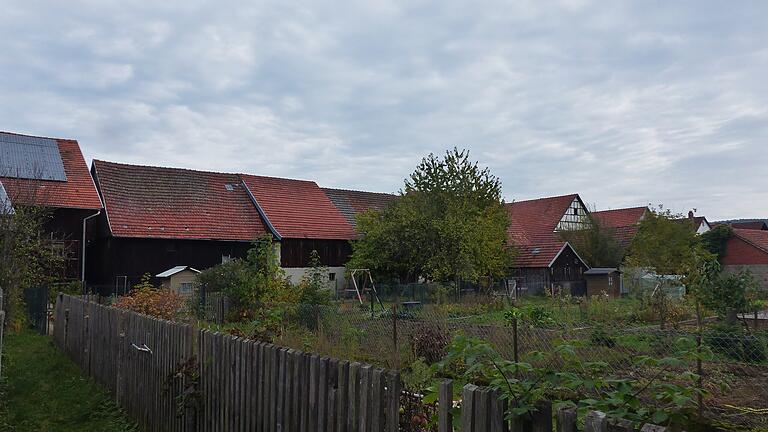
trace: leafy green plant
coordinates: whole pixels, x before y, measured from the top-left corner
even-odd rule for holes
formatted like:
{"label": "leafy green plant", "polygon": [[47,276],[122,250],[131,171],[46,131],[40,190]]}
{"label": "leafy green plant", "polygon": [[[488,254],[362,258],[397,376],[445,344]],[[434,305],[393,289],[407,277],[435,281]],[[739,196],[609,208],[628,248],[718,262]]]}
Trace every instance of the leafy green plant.
{"label": "leafy green plant", "polygon": [[[682,338],[676,342],[678,350],[676,355],[659,359],[648,356],[637,357],[635,365],[639,372],[636,378],[610,376],[606,362],[582,362],[572,346],[560,345],[548,353],[537,352],[530,355],[531,362],[514,362],[503,359],[487,342],[460,335],[454,338],[442,360],[433,366],[434,375],[453,378],[460,388],[469,382],[499,390],[502,398],[509,402],[506,418],[526,417],[533,413],[539,400],[548,399],[586,409],[603,411],[613,418],[620,418],[638,422],[684,425],[692,419],[696,411],[698,398],[707,396],[707,392],[698,386],[699,376],[689,369],[695,359],[711,359],[711,352],[697,348],[693,340]],[[436,389],[433,385],[428,392],[428,400],[436,400]]]}
{"label": "leafy green plant", "polygon": [[607,333],[602,325],[596,325],[592,330],[590,336],[590,344],[597,346],[604,346],[610,348],[616,347],[616,341]]}

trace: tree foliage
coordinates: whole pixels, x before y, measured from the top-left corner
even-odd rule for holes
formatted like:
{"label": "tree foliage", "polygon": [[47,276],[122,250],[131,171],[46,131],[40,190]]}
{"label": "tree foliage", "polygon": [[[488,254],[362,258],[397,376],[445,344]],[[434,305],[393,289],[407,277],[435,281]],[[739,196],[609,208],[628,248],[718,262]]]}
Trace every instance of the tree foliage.
{"label": "tree foliage", "polygon": [[688,220],[661,207],[657,209],[652,209],[642,220],[639,225],[638,231],[631,244],[627,262],[631,266],[646,268],[660,275],[683,275],[696,265],[698,255],[703,251],[700,241]]}
{"label": "tree foliage", "polygon": [[5,307],[8,314],[7,321],[20,328],[25,317],[23,310],[23,289],[41,286],[48,286],[59,280],[63,268],[64,260],[51,237],[47,235],[44,226],[51,216],[50,209],[34,206],[16,205],[13,212],[0,205],[0,288],[4,289]]}
{"label": "tree foliage", "polygon": [[245,259],[236,259],[202,271],[197,277],[197,284],[208,291],[218,291],[229,297],[236,309],[247,310],[253,310],[266,301],[276,301],[290,294],[291,285],[284,272],[280,267],[278,255],[271,236],[267,235],[255,240]]}
{"label": "tree foliage", "polygon": [[478,163],[470,161],[468,151],[454,149],[440,158],[433,154],[425,157],[406,181],[398,199],[388,208],[380,212],[371,211],[358,216],[358,229],[362,237],[353,244],[353,255],[349,267],[370,268],[380,274],[406,280],[421,278],[444,281],[458,279],[476,282],[504,275],[511,262],[511,253],[506,241],[507,235],[508,217],[501,198],[501,183],[488,169],[479,167]]}
{"label": "tree foliage", "polygon": [[733,229],[728,225],[719,225],[702,234],[701,237],[702,245],[707,251],[716,256],[718,260],[721,259],[724,254],[727,241],[733,236]]}
{"label": "tree foliage", "polygon": [[622,249],[615,237],[615,230],[605,226],[596,218],[590,214],[584,217],[584,224],[588,228],[580,230],[570,230],[560,231],[559,234],[563,239],[571,244],[582,259],[591,267],[614,267],[618,268],[622,263],[623,253]]}

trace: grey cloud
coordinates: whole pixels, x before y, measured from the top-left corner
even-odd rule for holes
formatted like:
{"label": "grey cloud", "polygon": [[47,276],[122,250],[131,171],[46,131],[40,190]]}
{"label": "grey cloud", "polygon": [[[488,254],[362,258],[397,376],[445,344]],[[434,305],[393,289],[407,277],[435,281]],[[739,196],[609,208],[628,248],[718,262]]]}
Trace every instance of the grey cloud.
{"label": "grey cloud", "polygon": [[575,192],[602,208],[661,202],[682,212],[693,206],[711,218],[768,215],[768,181],[765,177],[768,85],[763,77],[768,68],[767,31],[762,23],[768,6],[757,1],[736,7],[717,2],[542,2],[532,0],[512,3],[495,1],[474,4],[456,1],[259,3],[186,1],[148,2],[11,2],[0,19],[0,129],[79,139],[87,156],[113,160],[315,179],[322,185],[395,192],[423,155],[455,146],[465,147],[502,178],[507,200]]}

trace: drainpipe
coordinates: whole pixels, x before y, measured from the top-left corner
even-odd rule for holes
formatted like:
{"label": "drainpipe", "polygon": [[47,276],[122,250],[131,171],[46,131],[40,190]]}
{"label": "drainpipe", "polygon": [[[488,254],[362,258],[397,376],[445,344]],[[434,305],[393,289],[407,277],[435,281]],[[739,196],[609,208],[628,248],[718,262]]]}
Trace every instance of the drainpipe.
{"label": "drainpipe", "polygon": [[85,275],[86,253],[86,222],[90,219],[100,215],[102,210],[98,210],[96,213],[86,217],[83,219],[82,242],[81,268],[81,282],[83,286],[83,291],[85,288]]}

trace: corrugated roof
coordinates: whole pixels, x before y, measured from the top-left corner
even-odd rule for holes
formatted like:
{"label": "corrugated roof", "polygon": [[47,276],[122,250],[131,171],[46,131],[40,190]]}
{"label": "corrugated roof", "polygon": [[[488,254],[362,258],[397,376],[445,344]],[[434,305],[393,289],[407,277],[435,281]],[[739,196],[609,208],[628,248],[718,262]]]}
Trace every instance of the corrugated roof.
{"label": "corrugated roof", "polygon": [[56,139],[21,135],[4,132],[0,132],[0,176],[28,179],[59,181],[66,181],[67,179],[63,163]]}
{"label": "corrugated roof", "polygon": [[592,268],[584,272],[584,274],[589,275],[600,275],[609,274],[615,272],[619,271],[618,270],[617,268]]}
{"label": "corrugated roof", "polygon": [[356,229],[356,215],[369,210],[381,211],[388,207],[397,197],[397,195],[391,194],[349,190],[328,188],[322,188],[323,191],[346,219],[352,227]]}
{"label": "corrugated roof", "polygon": [[[65,181],[32,179],[0,176],[6,191],[15,204],[36,205],[58,208],[88,209],[97,210],[102,207],[97,190],[91,177],[77,141],[62,139],[49,139],[56,143],[66,176]],[[3,133],[17,137],[36,138],[17,134]]]}
{"label": "corrugated roof", "polygon": [[110,228],[113,236],[121,237],[191,239],[249,241],[269,232],[237,174],[217,173],[174,168],[166,168],[121,164],[95,160],[93,164],[94,175],[104,200]]}
{"label": "corrugated roof", "polygon": [[172,268],[160,273],[156,275],[156,277],[161,278],[169,277],[174,275],[180,272],[185,270],[189,270],[196,273],[200,273],[200,271],[196,269],[189,266],[176,266]]}
{"label": "corrugated roof", "polygon": [[316,183],[311,181],[278,178],[241,174],[241,178],[266,218],[266,222],[271,225],[280,238],[295,238],[352,240],[356,237],[352,226]]}

